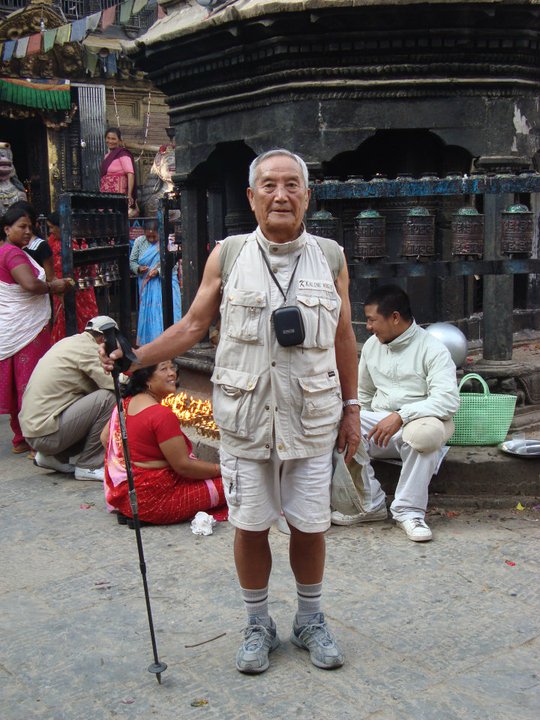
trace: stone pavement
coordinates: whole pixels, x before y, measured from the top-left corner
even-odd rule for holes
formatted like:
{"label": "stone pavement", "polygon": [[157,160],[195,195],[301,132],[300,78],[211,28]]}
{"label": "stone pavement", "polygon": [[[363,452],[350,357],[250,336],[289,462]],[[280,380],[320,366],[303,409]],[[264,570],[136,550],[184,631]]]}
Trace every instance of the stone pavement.
{"label": "stone pavement", "polygon": [[271,609],[283,642],[273,655],[270,670],[262,676],[242,676],[233,666],[244,620],[232,560],[232,527],[221,522],[208,538],[192,535],[189,524],[142,529],[160,658],[168,664],[161,687],[147,670],[152,657],[134,533],[105,512],[101,486],[37,468],[25,457],[11,454],[7,417],[0,417],[2,587],[0,593],[0,717],[4,720],[131,720],[211,718],[222,720],[342,719],[406,720],[537,720],[540,707],[540,604],[538,599],[540,511],[531,504],[525,510],[453,508],[448,497],[443,509],[432,506],[429,519],[436,539],[428,544],[413,544],[389,521],[356,528],[331,528],[328,534],[328,563],[324,599],[327,617],[346,650],[347,663],[341,670],[329,672],[313,668],[306,653],[290,645],[288,637],[295,607],[293,579],[287,563],[287,537],[272,529],[274,568],[271,586]]}

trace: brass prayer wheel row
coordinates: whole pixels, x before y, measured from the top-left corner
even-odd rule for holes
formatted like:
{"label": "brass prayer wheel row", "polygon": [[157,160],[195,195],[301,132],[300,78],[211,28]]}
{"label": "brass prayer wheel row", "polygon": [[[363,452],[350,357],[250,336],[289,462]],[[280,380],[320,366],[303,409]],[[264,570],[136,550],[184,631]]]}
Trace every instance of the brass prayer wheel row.
{"label": "brass prayer wheel row", "polygon": [[[533,214],[524,204],[514,204],[501,213],[501,236],[500,251],[502,255],[528,257],[532,254],[534,227]],[[377,210],[369,209],[360,212],[354,219],[354,239],[353,256],[355,260],[379,260],[388,257],[386,242],[386,219]],[[484,247],[484,216],[473,207],[467,206],[459,209],[451,218],[451,234],[452,256],[482,258]],[[435,216],[423,207],[414,207],[409,210],[403,224],[403,237],[400,255],[407,258],[435,257]],[[337,239],[340,221],[324,209],[313,214],[308,221],[308,229],[314,234]]]}

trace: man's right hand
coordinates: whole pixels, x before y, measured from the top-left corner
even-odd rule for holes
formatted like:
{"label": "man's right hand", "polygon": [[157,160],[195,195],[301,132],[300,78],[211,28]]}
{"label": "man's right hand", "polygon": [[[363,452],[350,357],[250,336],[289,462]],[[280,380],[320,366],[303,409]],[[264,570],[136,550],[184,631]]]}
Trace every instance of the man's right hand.
{"label": "man's right hand", "polygon": [[115,367],[123,373],[128,372],[136,368],[137,360],[137,355],[135,349],[131,347],[127,339],[120,336],[120,341],[116,338],[114,338],[116,346],[112,351],[108,352],[105,339],[98,347],[98,353],[103,369],[106,373],[111,373]]}
{"label": "man's right hand", "polygon": [[396,412],[392,412],[378,423],[370,432],[367,437],[368,441],[372,439],[377,446],[386,448],[391,438],[400,428],[403,424],[401,416]]}
{"label": "man's right hand", "polygon": [[114,361],[119,358],[123,356],[123,352],[118,346],[116,350],[112,352],[110,356],[107,353],[104,342],[99,344],[98,349],[99,358],[104,371],[109,374],[111,373],[114,368]]}

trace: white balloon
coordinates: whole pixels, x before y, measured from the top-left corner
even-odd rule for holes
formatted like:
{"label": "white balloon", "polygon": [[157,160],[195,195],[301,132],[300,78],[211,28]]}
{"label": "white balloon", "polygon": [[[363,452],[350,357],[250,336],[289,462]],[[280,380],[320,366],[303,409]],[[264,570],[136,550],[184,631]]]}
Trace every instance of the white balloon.
{"label": "white balloon", "polygon": [[465,362],[467,355],[468,344],[467,339],[463,332],[458,328],[450,323],[446,322],[440,322],[429,325],[425,330],[435,337],[447,347],[457,368],[461,367]]}

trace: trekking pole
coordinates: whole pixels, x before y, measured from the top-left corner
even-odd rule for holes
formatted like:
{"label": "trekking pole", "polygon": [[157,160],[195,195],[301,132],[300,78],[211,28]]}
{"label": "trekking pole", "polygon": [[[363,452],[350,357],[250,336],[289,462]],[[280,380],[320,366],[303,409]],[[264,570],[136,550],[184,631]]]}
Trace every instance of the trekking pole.
{"label": "trekking pole", "polygon": [[[120,368],[116,362],[112,372],[116,402],[121,433],[122,444],[129,489],[129,498],[132,511],[139,559],[139,563],[143,584],[154,662],[148,667],[148,671],[155,674],[157,681],[161,685],[161,673],[167,669],[167,664],[159,660],[151,607],[146,574],[146,569],[138,511],[138,506],[129,451],[124,411],[120,394],[119,379]],[[127,340],[119,334],[115,326],[112,324],[101,327],[105,340],[105,348],[108,355],[117,348],[117,339],[129,365],[136,359]]]}

